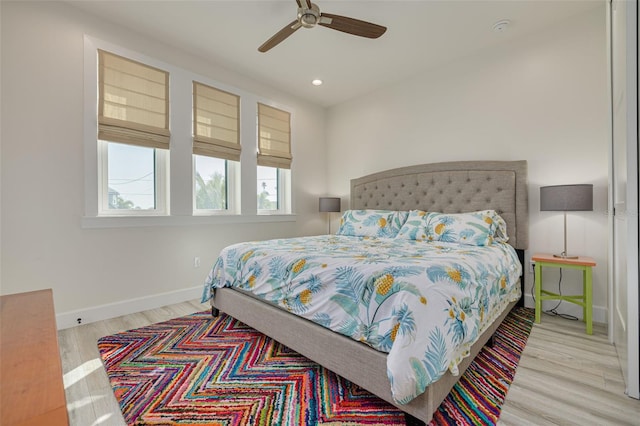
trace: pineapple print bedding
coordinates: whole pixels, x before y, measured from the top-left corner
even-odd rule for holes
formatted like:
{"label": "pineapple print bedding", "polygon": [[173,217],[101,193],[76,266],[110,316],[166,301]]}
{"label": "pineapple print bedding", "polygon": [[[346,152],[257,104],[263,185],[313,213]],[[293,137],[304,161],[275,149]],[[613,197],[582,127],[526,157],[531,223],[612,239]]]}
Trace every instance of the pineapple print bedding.
{"label": "pineapple print bedding", "polygon": [[508,303],[520,297],[519,279],[521,267],[514,249],[501,241],[482,246],[445,242],[428,242],[410,239],[336,235],[324,235],[237,244],[224,248],[206,280],[203,302],[209,300],[215,288],[234,287],[251,292],[261,298],[293,313],[387,353],[387,370],[393,397],[399,404],[405,404],[423,392],[429,384],[439,379],[448,370],[457,375],[457,367],[486,326],[492,322]]}

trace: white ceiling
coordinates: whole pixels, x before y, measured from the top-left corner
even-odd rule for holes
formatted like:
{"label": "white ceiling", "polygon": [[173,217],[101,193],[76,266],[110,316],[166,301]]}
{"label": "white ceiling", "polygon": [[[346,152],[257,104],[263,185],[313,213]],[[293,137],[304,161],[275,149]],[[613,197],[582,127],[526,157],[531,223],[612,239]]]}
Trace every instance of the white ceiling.
{"label": "white ceiling", "polygon": [[[607,0],[449,0],[443,1],[421,0],[314,0],[323,12],[351,17],[385,26],[389,29],[381,38],[372,40],[321,27],[309,29],[302,28],[267,53],[258,53],[257,48],[271,36],[296,18],[297,6],[295,0],[171,1],[112,1],[69,1],[76,7],[193,54],[205,57],[212,62],[322,106],[331,106],[479,50],[540,30],[549,25],[601,5]],[[492,28],[495,23],[506,18],[512,22],[506,31],[496,32]],[[313,78],[324,79],[324,85],[317,87],[310,85]]]}

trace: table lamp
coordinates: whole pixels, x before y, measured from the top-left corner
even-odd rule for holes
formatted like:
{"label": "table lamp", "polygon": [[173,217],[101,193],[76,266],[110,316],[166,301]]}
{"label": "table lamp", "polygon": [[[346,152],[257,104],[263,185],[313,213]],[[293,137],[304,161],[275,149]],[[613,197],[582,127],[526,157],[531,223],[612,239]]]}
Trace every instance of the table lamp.
{"label": "table lamp", "polygon": [[330,213],[335,212],[341,212],[341,199],[338,197],[319,197],[319,212],[326,212],[329,217],[328,222],[329,230],[329,234],[331,234],[331,228]]}
{"label": "table lamp", "polygon": [[540,211],[564,211],[564,249],[562,253],[553,255],[556,257],[574,259],[579,256],[567,255],[567,211],[593,211],[593,185],[589,184],[574,184],[570,185],[560,185],[540,187]]}

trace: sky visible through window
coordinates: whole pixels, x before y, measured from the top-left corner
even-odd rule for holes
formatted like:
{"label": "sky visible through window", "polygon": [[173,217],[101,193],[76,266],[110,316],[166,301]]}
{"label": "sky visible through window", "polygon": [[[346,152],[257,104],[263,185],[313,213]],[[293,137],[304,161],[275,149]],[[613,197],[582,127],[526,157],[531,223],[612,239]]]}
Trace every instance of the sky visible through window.
{"label": "sky visible through window", "polygon": [[155,168],[154,149],[110,142],[108,146],[108,170],[109,204],[111,208],[140,209],[155,209]]}

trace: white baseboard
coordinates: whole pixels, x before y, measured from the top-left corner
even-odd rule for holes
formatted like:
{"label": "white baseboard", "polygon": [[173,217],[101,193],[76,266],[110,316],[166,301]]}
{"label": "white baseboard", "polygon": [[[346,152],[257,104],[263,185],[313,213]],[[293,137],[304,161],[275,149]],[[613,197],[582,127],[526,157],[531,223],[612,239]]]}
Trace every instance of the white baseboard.
{"label": "white baseboard", "polygon": [[[202,294],[202,286],[189,288],[140,298],[126,300],[119,302],[96,306],[84,309],[66,312],[56,315],[57,326],[59,330],[79,325],[77,319],[81,318],[81,324],[85,324],[117,317],[186,301],[200,298]],[[582,320],[582,308],[574,304],[563,302],[557,312],[574,316]],[[593,322],[607,324],[607,308],[599,306],[593,306]],[[525,306],[534,308],[534,300],[530,294],[525,294]],[[543,301],[543,309],[550,309],[556,305],[558,301]]]}
{"label": "white baseboard", "polygon": [[64,329],[83,324],[114,318],[119,316],[131,314],[172,304],[200,298],[202,294],[202,286],[189,288],[138,298],[125,300],[118,302],[111,303],[68,312],[64,312],[56,315],[57,326],[58,330]]}
{"label": "white baseboard", "polygon": [[[563,301],[557,309],[557,312],[560,313],[574,316],[583,321],[582,307],[568,302]],[[593,306],[592,311],[592,318],[593,322],[598,323],[607,324],[608,322],[607,307],[597,306]],[[544,311],[553,308],[558,304],[558,300],[549,300],[547,301],[543,301],[542,307]],[[535,302],[531,294],[525,294],[525,307],[535,308]]]}

